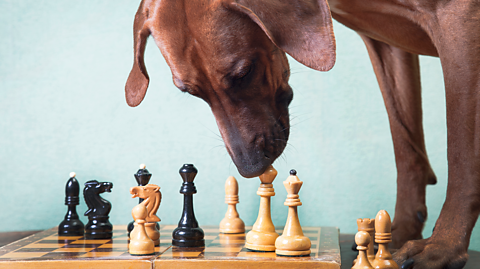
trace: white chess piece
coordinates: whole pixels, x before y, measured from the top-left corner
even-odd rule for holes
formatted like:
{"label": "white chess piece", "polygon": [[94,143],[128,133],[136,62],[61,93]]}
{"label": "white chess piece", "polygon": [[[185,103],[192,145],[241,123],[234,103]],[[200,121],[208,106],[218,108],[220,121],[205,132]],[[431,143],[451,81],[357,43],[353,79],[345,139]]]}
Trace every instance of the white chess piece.
{"label": "white chess piece", "polygon": [[288,194],[284,204],[289,207],[287,221],[282,236],[278,237],[275,242],[276,252],[277,255],[288,256],[305,256],[310,254],[311,241],[308,237],[304,236],[299,220],[297,211],[297,207],[302,205],[298,193],[303,183],[296,175],[296,171],[292,169],[289,176],[286,181],[283,182]]}
{"label": "white chess piece", "polygon": [[132,209],[132,215],[135,220],[136,226],[135,224],[134,228],[131,233],[130,241],[129,246],[129,253],[132,255],[150,255],[154,254],[155,250],[154,242],[148,237],[145,228],[145,223],[146,223],[145,219],[147,216],[147,209],[143,204],[139,204]]}
{"label": "white chess piece", "polygon": [[236,204],[239,203],[238,188],[238,184],[236,180],[232,175],[227,180],[225,184],[225,191],[226,193],[224,202],[228,204],[228,208],[224,219],[220,223],[220,232],[228,234],[245,233],[245,226],[244,222],[240,219],[239,215],[236,209]]}
{"label": "white chess piece", "polygon": [[357,257],[356,262],[352,269],[373,269],[373,268],[368,259],[367,252],[368,247],[370,242],[371,242],[371,238],[369,233],[364,231],[358,231],[355,237],[355,242],[357,245],[357,249],[359,253]]}
{"label": "white chess piece", "polygon": [[275,251],[275,241],[279,235],[275,232],[275,228],[271,218],[270,197],[275,195],[274,189],[272,183],[278,172],[270,165],[265,172],[265,173],[260,176],[261,183],[259,188],[257,191],[257,195],[261,196],[259,212],[257,219],[251,231],[247,233],[245,246],[247,249],[259,251]]}

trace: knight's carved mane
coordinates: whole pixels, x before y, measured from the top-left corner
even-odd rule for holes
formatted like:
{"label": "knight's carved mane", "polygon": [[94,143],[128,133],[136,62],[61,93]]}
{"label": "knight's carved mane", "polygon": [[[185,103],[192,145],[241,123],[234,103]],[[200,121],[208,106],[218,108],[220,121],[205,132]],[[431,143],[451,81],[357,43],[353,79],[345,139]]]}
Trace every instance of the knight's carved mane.
{"label": "knight's carved mane", "polygon": [[[150,196],[140,197],[144,199],[146,199],[141,203],[145,205],[147,209],[148,215],[146,219],[149,222],[157,222],[161,220],[155,215],[158,209],[159,205],[161,201],[161,193],[157,190],[158,191],[148,192],[144,192],[144,194],[148,194]],[[153,184],[147,184],[147,185],[143,187],[150,188],[159,188],[159,187]]]}

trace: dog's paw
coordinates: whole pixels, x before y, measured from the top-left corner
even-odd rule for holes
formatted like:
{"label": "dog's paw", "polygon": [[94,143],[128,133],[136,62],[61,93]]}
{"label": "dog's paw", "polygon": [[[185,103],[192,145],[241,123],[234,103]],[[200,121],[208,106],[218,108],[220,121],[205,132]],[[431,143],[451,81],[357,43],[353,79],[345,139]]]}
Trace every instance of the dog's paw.
{"label": "dog's paw", "polygon": [[429,238],[429,239],[416,240],[407,242],[403,247],[393,254],[393,258],[400,268],[405,269],[460,269],[464,267],[468,259],[468,254],[463,246],[456,246],[452,241],[440,241]]}

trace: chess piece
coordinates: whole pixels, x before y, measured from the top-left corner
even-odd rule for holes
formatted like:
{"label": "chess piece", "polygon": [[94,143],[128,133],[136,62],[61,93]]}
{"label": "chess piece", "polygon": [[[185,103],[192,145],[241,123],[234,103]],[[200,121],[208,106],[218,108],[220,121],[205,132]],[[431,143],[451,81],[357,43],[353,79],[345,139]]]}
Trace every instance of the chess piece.
{"label": "chess piece", "polygon": [[204,232],[199,226],[194,214],[193,201],[193,195],[197,192],[193,181],[198,171],[193,164],[184,164],[181,168],[179,172],[183,180],[183,184],[179,192],[184,195],[184,204],[182,216],[178,224],[178,227],[172,232],[172,245],[178,247],[205,247]]}
{"label": "chess piece", "polygon": [[245,233],[231,234],[225,234],[219,233],[218,236],[218,241],[221,246],[231,248],[236,247],[243,248],[245,240]]}
{"label": "chess piece", "polygon": [[377,213],[375,220],[375,242],[378,243],[378,250],[372,265],[374,268],[383,269],[397,269],[399,268],[395,261],[393,261],[392,256],[389,250],[388,245],[392,241],[391,226],[391,220],[389,214],[384,210],[382,210]]}
{"label": "chess piece", "polygon": [[154,254],[155,250],[155,246],[153,241],[148,237],[145,227],[146,220],[147,214],[147,208],[142,203],[135,206],[132,210],[132,215],[135,220],[134,230],[132,230],[129,245],[129,253],[132,255],[150,255]]}
{"label": "chess piece", "polygon": [[147,214],[145,226],[148,237],[154,241],[156,247],[160,244],[160,235],[159,231],[157,227],[157,222],[161,220],[155,215],[158,209],[161,202],[161,197],[160,187],[156,185],[152,184],[148,184],[144,186],[133,187],[129,190],[132,195],[132,198],[139,197],[144,201],[140,202],[145,206],[147,210]]}
{"label": "chess piece", "polygon": [[374,242],[375,236],[374,238],[375,228],[375,219],[371,219],[367,218],[362,219],[358,218],[357,221],[358,231],[362,231],[367,232],[370,236],[370,242],[368,246],[367,252],[366,252],[368,260],[369,260],[370,264],[372,264],[375,258],[374,247]]}
{"label": "chess piece", "polygon": [[275,241],[279,235],[275,232],[275,228],[271,219],[270,197],[275,195],[274,189],[272,183],[278,172],[270,165],[264,173],[259,177],[261,182],[259,189],[257,191],[257,195],[261,196],[260,201],[260,206],[257,219],[251,231],[247,233],[247,235],[245,247],[250,250],[259,251],[275,251]]}
{"label": "chess piece", "polygon": [[276,254],[283,256],[305,256],[310,254],[311,241],[308,237],[304,236],[299,220],[297,211],[297,207],[302,205],[298,193],[303,183],[296,175],[296,171],[292,169],[290,172],[290,176],[283,182],[288,194],[286,199],[284,205],[289,207],[287,221],[282,235],[277,238],[275,242]]}
{"label": "chess piece", "polygon": [[236,208],[236,204],[239,203],[238,188],[238,184],[236,179],[232,176],[229,176],[225,184],[225,202],[229,205],[224,219],[220,223],[219,231],[226,234],[245,233],[245,226],[244,222],[240,219]]}
{"label": "chess piece", "polygon": [[[138,186],[144,186],[148,184],[152,175],[152,174],[148,173],[150,172],[146,169],[146,165],[145,164],[141,164],[139,169],[135,175],[134,173],[134,176],[138,184]],[[134,220],[127,225],[127,228],[128,236],[130,236],[130,232],[133,230],[134,226]],[[139,198],[139,204],[144,200],[141,198]],[[157,229],[159,229],[159,226],[157,226]]]}
{"label": "chess piece", "polygon": [[89,220],[85,227],[85,238],[90,239],[107,239],[112,238],[112,231],[113,227],[109,220],[109,216],[108,215],[111,209],[111,203],[101,197],[100,194],[104,192],[111,192],[111,188],[113,187],[113,184],[109,182],[99,182],[95,180],[92,180],[85,183],[84,194],[84,198],[89,209],[83,214],[88,217]]}
{"label": "chess piece", "polygon": [[66,184],[65,189],[65,205],[69,206],[63,221],[59,224],[58,229],[58,234],[64,236],[82,236],[84,233],[84,224],[80,221],[76,210],[76,206],[79,205],[79,184],[75,177],[76,176],[75,172],[71,172],[70,177]]}
{"label": "chess piece", "polygon": [[371,237],[369,233],[364,231],[358,231],[355,237],[355,242],[357,245],[357,249],[359,253],[357,257],[356,262],[352,269],[373,269],[373,268],[369,261],[366,253],[368,248],[370,247],[369,244],[371,241]]}

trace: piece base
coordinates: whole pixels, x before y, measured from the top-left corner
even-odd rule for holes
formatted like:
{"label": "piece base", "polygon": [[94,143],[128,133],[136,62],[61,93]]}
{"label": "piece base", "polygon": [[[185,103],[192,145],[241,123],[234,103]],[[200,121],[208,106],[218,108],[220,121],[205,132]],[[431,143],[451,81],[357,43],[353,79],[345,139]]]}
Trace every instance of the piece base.
{"label": "piece base", "polygon": [[205,245],[205,241],[204,239],[200,240],[180,240],[172,239],[172,245],[176,247],[204,247]]}
{"label": "piece base", "polygon": [[282,250],[276,249],[275,251],[277,256],[287,256],[291,257],[300,256],[308,256],[311,254],[311,250],[298,251],[294,251]]}
{"label": "piece base", "polygon": [[59,228],[58,234],[61,236],[82,236],[84,235],[84,231],[82,230],[75,231],[67,230],[60,230]]}
{"label": "piece base", "polygon": [[85,231],[84,224],[78,219],[66,219],[60,223],[58,227],[58,234],[64,236],[80,236],[84,235],[84,229]]}
{"label": "piece base", "polygon": [[143,256],[154,255],[155,253],[156,252],[148,253],[138,253],[140,252],[131,253],[129,252],[130,255],[135,256]]}
{"label": "piece base", "polygon": [[275,246],[273,245],[259,245],[248,243],[246,243],[245,246],[247,249],[257,251],[272,252],[276,250]]}
{"label": "piece base", "polygon": [[238,234],[245,233],[245,229],[220,229],[219,232],[225,234]]}
{"label": "piece base", "polygon": [[111,232],[109,233],[85,233],[84,236],[87,239],[110,239],[112,238],[112,234]]}

